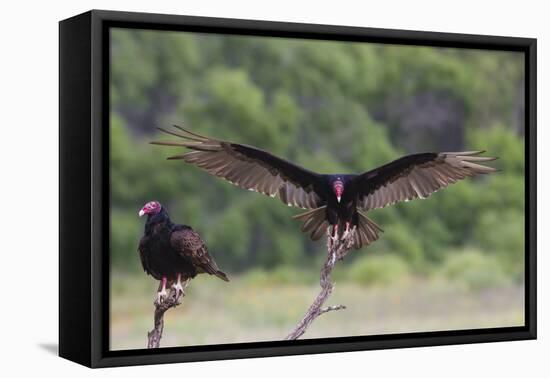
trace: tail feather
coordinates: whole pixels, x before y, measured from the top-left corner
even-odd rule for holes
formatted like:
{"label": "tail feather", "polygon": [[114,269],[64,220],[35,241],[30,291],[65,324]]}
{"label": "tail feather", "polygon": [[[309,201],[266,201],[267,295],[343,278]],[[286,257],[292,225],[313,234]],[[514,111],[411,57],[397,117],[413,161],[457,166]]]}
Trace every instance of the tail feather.
{"label": "tail feather", "polygon": [[326,206],[323,206],[316,209],[311,210],[304,213],[299,214],[293,217],[293,218],[304,222],[301,227],[302,231],[309,234],[312,240],[318,240],[325,234],[328,227],[328,223],[326,220]]}
{"label": "tail feather", "polygon": [[221,279],[227,282],[229,282],[229,279],[225,273],[220,270],[217,270],[214,274]]}
{"label": "tail feather", "polygon": [[359,249],[362,247],[367,246],[379,238],[379,233],[384,231],[377,224],[368,218],[365,214],[358,210],[358,223],[354,237],[354,248]]}
{"label": "tail feather", "polygon": [[[325,235],[329,226],[328,222],[326,219],[326,205],[297,215],[292,218],[302,221],[301,230],[306,233],[310,234],[311,240],[318,240]],[[358,223],[353,237],[354,237],[353,247],[356,249],[367,246],[379,238],[379,233],[384,231],[376,223],[371,220],[363,213],[358,210]],[[344,225],[342,224],[339,228],[339,232],[343,233]]]}

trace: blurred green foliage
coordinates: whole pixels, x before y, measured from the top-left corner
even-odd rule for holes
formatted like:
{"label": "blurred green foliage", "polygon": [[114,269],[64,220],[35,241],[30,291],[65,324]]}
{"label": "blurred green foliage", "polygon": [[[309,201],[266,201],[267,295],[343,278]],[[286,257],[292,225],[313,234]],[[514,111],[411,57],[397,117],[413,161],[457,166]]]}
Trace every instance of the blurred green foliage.
{"label": "blurred green foliage", "polygon": [[388,45],[116,29],[112,31],[111,74],[111,252],[113,269],[137,272],[140,268],[136,250],[145,221],[136,216],[142,204],[156,198],[167,208],[174,221],[194,226],[203,236],[221,268],[234,273],[247,272],[249,282],[272,280],[285,283],[318,271],[325,254],[325,242],[312,243],[290,217],[300,211],[258,194],[248,193],[181,162],[165,161],[166,157],[181,150],[149,145],[150,140],[165,139],[154,127],[182,123],[196,132],[258,146],[318,172],[362,172],[411,152],[483,149],[501,158],[494,165],[503,171],[490,176],[467,180],[450,187],[424,201],[415,201],[371,212],[370,216],[385,230],[379,241],[366,248],[352,252],[336,275],[364,284],[385,283],[407,274],[428,274],[441,268],[453,279],[462,277],[470,286],[479,287],[504,277],[522,280],[524,253],[524,141],[523,56],[517,53],[410,46]]}
{"label": "blurred green foliage", "polygon": [[476,250],[466,250],[454,253],[448,258],[441,271],[445,278],[449,279],[470,290],[476,290],[488,288],[501,285],[510,281],[501,265],[495,257]]}
{"label": "blurred green foliage", "polygon": [[389,285],[398,282],[408,274],[408,267],[402,258],[389,254],[383,255],[365,256],[356,260],[353,265],[349,268],[349,279],[364,285]]}

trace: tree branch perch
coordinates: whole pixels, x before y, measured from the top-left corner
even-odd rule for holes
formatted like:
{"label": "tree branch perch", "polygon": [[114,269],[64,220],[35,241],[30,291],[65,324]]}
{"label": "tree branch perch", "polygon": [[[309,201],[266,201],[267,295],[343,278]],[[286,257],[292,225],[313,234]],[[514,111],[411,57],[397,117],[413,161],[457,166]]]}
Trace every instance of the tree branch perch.
{"label": "tree branch perch", "polygon": [[[320,272],[320,282],[321,290],[301,320],[291,333],[284,340],[295,340],[303,335],[314,320],[319,316],[328,312],[341,310],[347,308],[343,305],[335,305],[322,307],[331,294],[334,287],[330,275],[337,261],[342,260],[350,250],[353,243],[353,230],[346,235],[340,240],[333,241],[329,235],[327,238],[327,258]],[[170,294],[165,300],[160,303],[155,302],[154,321],[154,328],[148,334],[148,339],[147,348],[159,348],[164,328],[164,315],[170,308],[174,308],[181,304],[181,299],[185,296],[185,292],[177,293],[175,289],[171,289]],[[188,280],[185,285],[187,288]]]}
{"label": "tree branch perch", "polygon": [[321,290],[311,305],[302,319],[294,329],[284,340],[295,340],[303,335],[314,320],[319,316],[327,312],[340,310],[347,308],[343,305],[336,305],[325,307],[323,305],[331,294],[334,287],[330,275],[337,261],[342,260],[350,250],[353,243],[353,234],[356,230],[352,230],[340,240],[333,241],[329,234],[327,237],[327,258],[320,272],[320,282]]}
{"label": "tree branch perch", "polygon": [[164,315],[170,308],[174,308],[181,304],[181,299],[185,296],[185,292],[181,292],[178,296],[177,290],[171,289],[170,294],[165,300],[160,303],[156,302],[154,303],[155,307],[154,316],[154,327],[148,334],[148,339],[147,348],[150,349],[155,348],[159,348],[161,339],[163,334],[164,324]]}

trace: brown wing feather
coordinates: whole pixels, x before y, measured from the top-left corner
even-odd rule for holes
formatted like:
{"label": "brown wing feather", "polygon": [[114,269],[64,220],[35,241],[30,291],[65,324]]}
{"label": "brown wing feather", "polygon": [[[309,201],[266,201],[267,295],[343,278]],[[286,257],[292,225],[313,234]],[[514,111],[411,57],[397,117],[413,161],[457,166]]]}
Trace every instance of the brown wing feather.
{"label": "brown wing feather", "polygon": [[491,161],[497,158],[477,156],[484,151],[468,151],[470,152],[432,153],[410,155],[381,167],[358,176],[356,180],[359,190],[358,207],[366,210],[384,207],[399,202],[419,198],[425,198],[438,190],[467,177],[490,173],[498,170],[477,163]]}
{"label": "brown wing feather", "polygon": [[140,240],[138,247],[138,249],[140,260],[142,264],[143,269],[148,273],[149,265],[149,260],[146,251],[145,246],[147,242],[147,236],[143,236]]}
{"label": "brown wing feather", "polygon": [[225,273],[221,272],[216,263],[210,254],[203,240],[197,232],[190,228],[181,228],[171,233],[170,242],[173,248],[180,256],[189,260],[195,267],[200,274],[204,272],[215,275],[224,280],[229,281]]}
{"label": "brown wing feather", "polygon": [[161,129],[164,132],[184,139],[184,141],[174,142],[151,142],[158,145],[185,147],[193,151],[167,158],[175,161],[179,159],[203,169],[213,175],[224,179],[244,189],[255,191],[273,197],[278,196],[286,205],[310,209],[320,207],[322,201],[316,190],[321,180],[321,176],[316,173],[303,168],[255,147],[215,139],[202,136],[175,125],[183,134]]}

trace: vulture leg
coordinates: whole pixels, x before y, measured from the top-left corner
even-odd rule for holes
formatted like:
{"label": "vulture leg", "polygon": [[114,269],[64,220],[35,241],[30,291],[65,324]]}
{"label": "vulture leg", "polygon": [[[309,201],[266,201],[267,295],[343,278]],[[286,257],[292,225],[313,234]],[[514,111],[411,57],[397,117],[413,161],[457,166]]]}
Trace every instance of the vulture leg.
{"label": "vulture leg", "polygon": [[181,295],[181,297],[185,296],[185,294],[184,290],[187,286],[189,282],[189,279],[186,280],[184,286],[182,286],[181,279],[181,274],[177,274],[177,281],[172,285],[172,289],[175,291],[176,297],[176,301],[178,301],[180,297]]}
{"label": "vulture leg", "polygon": [[334,225],[328,227],[327,229],[329,248],[333,249],[335,244],[339,243],[338,242],[339,237],[338,232],[338,224],[334,224]]}
{"label": "vulture leg", "polygon": [[355,236],[356,231],[357,233],[357,226],[350,227],[350,222],[346,222],[346,229],[343,235],[342,240],[345,244],[348,244]]}
{"label": "vulture leg", "polygon": [[328,248],[331,249],[333,248],[333,242],[332,233],[332,229],[331,231],[332,226],[329,225],[327,228],[326,232],[327,234],[327,238]]}
{"label": "vulture leg", "polygon": [[342,238],[342,240],[346,240],[349,237],[350,233],[350,222],[345,222],[345,229]]}
{"label": "vulture leg", "polygon": [[155,301],[155,305],[160,305],[168,296],[166,289],[167,278],[166,277],[162,277],[162,281],[160,287],[159,285],[159,290],[157,293],[157,295]]}

